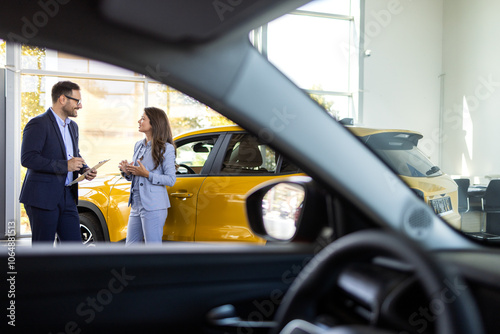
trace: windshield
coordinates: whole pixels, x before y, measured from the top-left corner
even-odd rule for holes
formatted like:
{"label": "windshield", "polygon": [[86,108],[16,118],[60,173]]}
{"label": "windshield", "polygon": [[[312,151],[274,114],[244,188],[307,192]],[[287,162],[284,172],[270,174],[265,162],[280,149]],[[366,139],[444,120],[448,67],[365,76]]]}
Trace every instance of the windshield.
{"label": "windshield", "polygon": [[[309,34],[298,34],[306,20],[299,15],[288,15],[269,26],[269,33],[277,39],[278,32],[293,31],[298,37],[292,40],[280,39],[288,52],[279,53],[276,48],[269,50],[269,59],[305,90],[333,116],[344,124],[383,160],[422,198],[453,227],[469,235],[484,237],[500,235],[495,229],[495,217],[481,204],[488,199],[487,190],[490,183],[490,193],[494,192],[492,180],[500,178],[500,158],[491,153],[491,146],[498,132],[494,129],[499,117],[495,111],[500,103],[500,64],[492,55],[496,54],[498,42],[492,31],[499,26],[498,19],[490,13],[499,5],[483,1],[462,1],[458,3],[444,0],[428,2],[398,2],[397,7],[386,1],[365,1],[350,10],[351,29],[360,29],[359,36],[351,36],[341,40],[342,28],[340,23],[336,30],[336,41],[329,44],[319,37],[325,28],[308,25]],[[302,71],[298,60],[291,65],[290,57],[298,58],[305,53],[309,55],[324,54],[344,65],[348,72],[331,70],[331,65],[325,65],[319,70],[322,58],[313,56],[306,59],[313,59],[310,71]],[[414,135],[406,137],[372,131],[368,133],[357,133],[353,128],[362,126],[374,129],[403,129]],[[329,73],[332,78],[330,90],[324,82],[323,76]],[[333,50],[341,49],[338,55]]]}
{"label": "windshield", "polygon": [[[495,58],[497,38],[491,34],[500,23],[492,14],[499,5],[483,1],[463,1],[458,4],[450,0],[395,3],[383,1],[324,0],[301,7],[245,34],[258,52],[323,108],[318,111],[332,122],[351,118],[353,127],[370,127],[370,132],[354,133],[421,197],[440,214],[458,230],[467,233],[496,232],[492,229],[495,224],[483,205],[490,181],[500,178],[500,158],[491,147],[499,133],[495,128],[500,120],[497,110],[500,103],[500,62]],[[15,170],[15,178],[8,182],[7,197],[6,216],[12,216],[20,236],[31,236],[29,218],[18,198],[27,172],[19,163],[19,153],[26,124],[33,118],[46,112],[52,104],[50,89],[62,78],[70,78],[81,87],[82,109],[78,118],[80,153],[91,166],[102,160],[113,160],[101,168],[97,179],[91,184],[84,181],[78,210],[89,230],[96,226],[104,230],[93,233],[109,241],[122,240],[127,230],[129,184],[109,185],[120,177],[117,162],[133,158],[135,144],[145,136],[137,128],[137,122],[147,105],[159,107],[168,115],[174,136],[193,131],[176,153],[177,187],[177,200],[191,222],[200,222],[201,215],[224,213],[226,203],[237,203],[240,221],[245,222],[243,203],[245,192],[274,176],[297,173],[306,170],[287,166],[289,160],[297,165],[300,160],[265,146],[249,142],[245,144],[246,161],[232,164],[255,178],[242,188],[238,173],[223,174],[233,134],[227,128],[205,133],[201,129],[236,124],[218,113],[219,98],[228,92],[238,92],[237,102],[245,101],[249,114],[266,111],[273,117],[259,132],[250,127],[263,143],[271,142],[274,136],[294,126],[300,115],[292,113],[292,96],[286,96],[286,102],[268,107],[266,93],[273,97],[283,95],[281,87],[276,86],[276,91],[254,90],[244,91],[246,86],[213,84],[214,98],[207,98],[200,89],[197,96],[209,106],[162,83],[171,78],[196,78],[201,83],[212,80],[218,58],[213,57],[214,66],[205,73],[198,67],[186,66],[188,73],[173,74],[161,67],[169,64],[149,64],[143,69],[132,65],[139,73],[78,55],[27,44],[12,44],[0,39],[0,67],[8,67],[7,63],[16,63],[16,80],[6,68],[6,87],[16,87],[5,104],[16,108],[16,117],[6,121],[7,170]],[[228,213],[227,223],[208,219],[205,225],[214,235],[241,240],[255,237],[245,224],[231,225],[235,218]],[[329,133],[328,124],[303,124],[298,138],[307,130]],[[184,233],[178,240],[195,240],[196,228],[194,223]],[[220,194],[227,196],[215,205],[211,202]],[[200,203],[184,207],[189,198]],[[241,71],[264,77],[266,73]],[[234,118],[245,122],[247,117]],[[316,146],[308,143],[311,152]],[[97,59],[109,59],[105,54]]]}

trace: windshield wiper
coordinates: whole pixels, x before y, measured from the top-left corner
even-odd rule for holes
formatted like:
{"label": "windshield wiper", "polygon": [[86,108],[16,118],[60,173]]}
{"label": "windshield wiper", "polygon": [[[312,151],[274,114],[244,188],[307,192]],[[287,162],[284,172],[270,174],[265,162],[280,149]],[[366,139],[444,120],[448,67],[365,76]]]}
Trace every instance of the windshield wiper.
{"label": "windshield wiper", "polygon": [[440,168],[437,166],[432,166],[426,173],[426,175],[430,175],[436,173],[440,171]]}

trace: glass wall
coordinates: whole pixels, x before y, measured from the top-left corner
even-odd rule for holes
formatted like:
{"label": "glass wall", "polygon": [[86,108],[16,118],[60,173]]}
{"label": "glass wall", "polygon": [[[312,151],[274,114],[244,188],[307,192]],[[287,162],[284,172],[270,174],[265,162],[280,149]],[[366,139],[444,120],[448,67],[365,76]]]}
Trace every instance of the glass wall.
{"label": "glass wall", "polygon": [[[144,136],[137,131],[137,121],[142,116],[144,106],[155,106],[165,110],[170,119],[175,135],[195,129],[223,124],[232,124],[229,120],[197,101],[171,88],[136,73],[104,63],[59,52],[26,46],[22,46],[21,61],[22,66],[21,87],[21,132],[29,119],[47,110],[51,105],[51,88],[57,81],[70,80],[78,84],[82,91],[82,108],[75,120],[80,126],[80,147],[82,154],[90,164],[109,158],[115,161],[128,158],[135,142]],[[112,173],[117,171],[116,166],[112,164],[107,164],[102,167],[102,172]],[[56,76],[52,75],[54,72],[62,74]]]}
{"label": "glass wall", "polygon": [[[100,168],[99,174],[119,173],[117,166],[120,160],[132,158],[134,143],[144,137],[138,130],[138,121],[142,114],[145,106],[154,106],[164,109],[168,115],[175,135],[195,129],[233,123],[213,110],[190,97],[142,75],[108,64],[52,50],[22,45],[21,50],[21,75],[20,86],[21,106],[20,137],[22,141],[22,132],[29,119],[44,112],[52,105],[51,96],[51,88],[57,81],[70,80],[80,85],[82,98],[82,107],[74,121],[78,122],[80,133],[79,147],[82,155],[90,166],[104,159],[112,160]],[[21,234],[30,234],[29,223],[23,207],[21,205]],[[26,172],[25,168],[21,167],[21,184]]]}
{"label": "glass wall", "polygon": [[0,67],[5,67],[6,61],[6,43],[4,40],[0,39]]}
{"label": "glass wall", "polygon": [[254,42],[270,61],[300,87],[311,94],[314,99],[324,106],[326,110],[338,119],[349,117],[355,118],[359,84],[358,70],[359,66],[359,35],[357,26],[360,17],[359,0],[344,0],[332,1],[324,0],[313,2],[268,24],[259,31],[261,39]]}
{"label": "glass wall", "polygon": [[[80,140],[79,144],[82,156],[86,159],[87,163],[92,165],[101,160],[110,158],[117,162],[123,159],[130,159],[128,152],[133,149],[134,142],[142,138],[142,134],[137,131],[137,121],[142,114],[144,106],[144,82],[118,82],[106,80],[86,79],[76,78],[70,80],[80,85],[83,103],[77,118],[72,119],[78,123],[80,131]],[[67,80],[67,78],[50,76],[32,75],[21,75],[21,124],[25,125],[30,118],[42,113],[52,105],[51,98],[51,88],[58,81]],[[116,172],[116,165],[105,164],[100,171],[106,173]]]}
{"label": "glass wall", "polygon": [[[302,15],[296,15],[290,14],[270,23],[268,29],[268,59],[292,79],[299,87],[310,90],[343,91],[348,91],[349,77],[349,69],[348,58],[343,55],[339,45],[348,43],[350,22],[348,21]],[[337,33],[325,37],[323,31],[334,31]],[[298,66],[306,62],[307,66]]]}
{"label": "glass wall", "polygon": [[34,70],[55,71],[79,74],[94,74],[114,76],[143,76],[128,70],[118,67],[90,59],[52,50],[41,48],[34,48],[23,44],[22,51],[21,67],[25,70]]}
{"label": "glass wall", "polygon": [[[99,170],[99,174],[118,173],[117,164],[123,159],[131,159],[134,143],[144,136],[137,131],[137,122],[146,106],[154,106],[164,109],[169,117],[175,135],[194,129],[233,123],[213,110],[190,97],[141,74],[97,61],[49,49],[8,44],[8,47],[19,48],[21,52],[13,52],[8,54],[20,54],[20,59],[16,59],[16,73],[20,73],[19,87],[20,105],[19,140],[22,140],[22,132],[29,119],[46,111],[51,105],[51,88],[57,81],[68,80],[76,82],[81,87],[83,104],[76,120],[80,130],[80,151],[90,166],[104,159],[111,159],[110,163],[106,164]],[[353,3],[359,4],[359,0],[318,0],[259,29],[251,35],[253,43],[265,56],[337,118],[356,117],[356,93],[359,87],[356,76],[359,63],[351,57],[357,44],[355,23],[359,13]],[[29,234],[30,230],[24,208],[20,205],[21,234]],[[0,40],[0,66],[4,66],[6,57],[6,43]],[[25,171],[21,166],[20,183],[24,179]],[[305,58],[307,66],[303,66]]]}

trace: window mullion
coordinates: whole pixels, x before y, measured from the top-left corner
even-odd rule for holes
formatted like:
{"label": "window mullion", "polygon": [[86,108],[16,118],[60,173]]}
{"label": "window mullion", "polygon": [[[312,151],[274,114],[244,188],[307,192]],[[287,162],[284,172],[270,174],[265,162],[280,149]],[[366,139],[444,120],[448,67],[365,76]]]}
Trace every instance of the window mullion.
{"label": "window mullion", "polygon": [[5,183],[6,192],[5,201],[5,224],[11,222],[15,222],[16,235],[19,235],[20,229],[20,204],[18,200],[20,191],[20,172],[19,168],[20,154],[20,96],[18,93],[20,90],[20,75],[21,51],[21,45],[13,42],[7,41],[6,50],[6,97],[6,106],[5,127],[5,150],[6,154],[5,167],[7,172]]}

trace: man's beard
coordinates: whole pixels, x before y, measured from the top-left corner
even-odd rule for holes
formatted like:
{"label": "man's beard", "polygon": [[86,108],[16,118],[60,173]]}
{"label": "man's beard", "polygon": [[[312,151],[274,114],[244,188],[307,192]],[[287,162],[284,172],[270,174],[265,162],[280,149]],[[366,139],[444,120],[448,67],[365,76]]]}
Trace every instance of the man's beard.
{"label": "man's beard", "polygon": [[63,109],[63,110],[68,117],[77,117],[77,113],[74,108],[72,108],[64,106]]}

